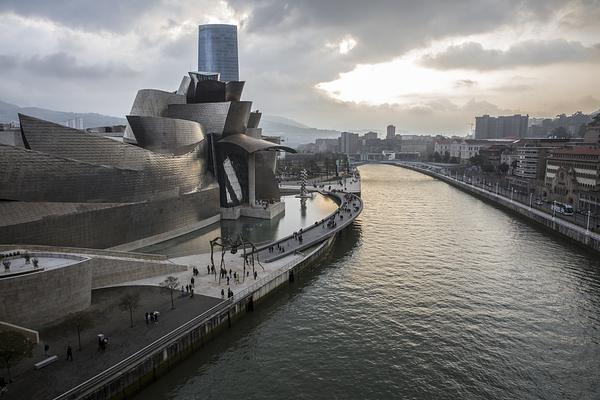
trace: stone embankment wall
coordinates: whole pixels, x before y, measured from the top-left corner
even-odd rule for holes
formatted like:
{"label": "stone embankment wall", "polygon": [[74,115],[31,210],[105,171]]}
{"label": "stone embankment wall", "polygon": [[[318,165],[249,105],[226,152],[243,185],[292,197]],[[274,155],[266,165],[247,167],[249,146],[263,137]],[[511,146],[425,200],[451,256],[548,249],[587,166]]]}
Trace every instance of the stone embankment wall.
{"label": "stone embankment wall", "polygon": [[498,196],[493,192],[461,182],[441,174],[428,170],[405,164],[395,164],[395,165],[422,173],[443,181],[464,191],[501,207],[509,210],[551,231],[559,234],[588,248],[588,249],[600,252],[600,235],[590,232],[586,232],[585,228],[574,226],[559,218],[535,209],[531,209],[526,205],[513,201],[502,196]]}
{"label": "stone embankment wall", "polygon": [[63,248],[53,248],[45,246],[15,246],[0,245],[0,251],[26,251],[33,257],[52,257],[75,260],[75,263],[61,267],[46,269],[40,264],[41,270],[12,276],[8,276],[0,279],[0,293],[2,297],[0,304],[0,320],[25,327],[36,329],[65,318],[68,314],[84,310],[91,305],[91,291],[96,288],[115,285],[126,282],[187,270],[187,266],[174,264],[161,257],[85,249]]}
{"label": "stone embankment wall", "polygon": [[2,298],[0,305],[0,320],[21,326],[35,329],[60,319],[71,313],[83,310],[89,307],[91,303],[92,264],[90,259],[81,257],[81,261],[62,267],[24,274],[0,279],[0,291]]}

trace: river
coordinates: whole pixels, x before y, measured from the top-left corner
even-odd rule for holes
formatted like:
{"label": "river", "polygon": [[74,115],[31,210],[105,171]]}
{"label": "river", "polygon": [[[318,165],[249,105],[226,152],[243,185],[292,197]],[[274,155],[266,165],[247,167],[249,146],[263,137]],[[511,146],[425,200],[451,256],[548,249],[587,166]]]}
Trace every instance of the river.
{"label": "river", "polygon": [[392,399],[592,399],[600,397],[600,258],[509,214],[430,177],[394,166],[368,165],[360,168],[365,209],[353,226],[339,237],[332,253],[291,288],[279,292],[236,323],[231,328],[139,394],[138,399],[184,399],[203,398],[226,399]]}

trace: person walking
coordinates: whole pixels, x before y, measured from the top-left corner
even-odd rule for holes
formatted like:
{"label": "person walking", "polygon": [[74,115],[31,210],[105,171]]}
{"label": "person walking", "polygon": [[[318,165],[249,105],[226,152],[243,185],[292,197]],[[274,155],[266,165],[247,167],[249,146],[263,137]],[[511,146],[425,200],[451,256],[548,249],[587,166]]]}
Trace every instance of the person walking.
{"label": "person walking", "polygon": [[221,289],[221,298],[224,299],[224,289]]}
{"label": "person walking", "polygon": [[73,361],[72,350],[72,349],[69,343],[67,346],[66,352],[67,354],[67,360]]}
{"label": "person walking", "polygon": [[[145,320],[147,326],[149,323],[149,313],[147,312],[145,312]],[[183,294],[183,287],[182,289],[182,296]]]}
{"label": "person walking", "polygon": [[191,281],[191,286],[193,289],[195,281],[193,277],[192,276],[190,283]]}

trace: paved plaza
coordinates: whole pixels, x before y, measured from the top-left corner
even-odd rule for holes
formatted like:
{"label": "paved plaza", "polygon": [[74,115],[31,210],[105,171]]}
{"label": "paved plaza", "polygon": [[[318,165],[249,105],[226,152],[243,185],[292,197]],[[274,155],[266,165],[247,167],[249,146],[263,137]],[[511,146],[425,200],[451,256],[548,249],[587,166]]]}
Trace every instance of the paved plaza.
{"label": "paved plaza", "polygon": [[[9,391],[2,399],[47,399],[58,395],[92,377],[156,340],[189,320],[222,302],[223,300],[200,295],[181,296],[180,292],[174,295],[175,309],[171,310],[170,296],[157,287],[119,287],[94,290],[92,295],[91,326],[81,332],[82,350],[78,352],[77,330],[66,322],[40,332],[40,336],[44,340],[34,349],[32,358],[24,359],[14,370],[13,382],[9,386]],[[121,296],[127,293],[137,293],[140,297],[140,305],[134,312],[134,327],[130,328],[130,316],[128,311],[122,311],[116,306]],[[48,355],[56,355],[60,358],[55,362],[39,370],[34,369],[33,364],[46,358],[43,350],[44,344],[50,345]],[[103,333],[109,340],[107,348],[104,352],[98,350],[97,334]],[[160,312],[158,322],[146,324],[144,314],[148,312]],[[66,348],[69,343],[73,350],[73,361],[66,361]]]}

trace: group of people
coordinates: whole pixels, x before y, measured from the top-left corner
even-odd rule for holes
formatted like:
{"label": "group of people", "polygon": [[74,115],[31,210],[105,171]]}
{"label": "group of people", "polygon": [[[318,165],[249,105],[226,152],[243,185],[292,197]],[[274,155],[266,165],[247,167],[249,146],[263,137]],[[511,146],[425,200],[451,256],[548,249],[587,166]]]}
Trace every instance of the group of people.
{"label": "group of people", "polygon": [[[227,298],[229,299],[233,297],[233,292],[228,286],[227,291]],[[221,289],[221,298],[225,299],[224,298],[225,294],[224,289]]]}
{"label": "group of people", "polygon": [[270,253],[274,253],[276,248],[278,253],[283,253],[285,252],[285,248],[279,243],[277,243],[276,246],[271,246],[268,248],[268,252]]}
{"label": "group of people", "polygon": [[[187,294],[188,295],[194,296],[194,280],[192,277],[191,282],[192,280],[191,284],[188,284],[184,286],[182,285],[181,289],[181,293],[182,297]],[[185,289],[185,293],[184,291]]]}
{"label": "group of people", "polygon": [[294,239],[298,240],[298,241],[301,245],[303,241],[303,230],[301,227],[300,230],[298,232],[294,232],[292,236],[293,236]]}
{"label": "group of people", "polygon": [[159,315],[161,314],[157,311],[153,311],[155,312],[145,312],[145,319],[147,326],[150,322],[157,323],[158,323]]}
{"label": "group of people", "polygon": [[[198,276],[199,274],[199,269],[195,267],[193,267],[192,272],[193,276]],[[210,274],[210,270],[209,268],[209,272]]]}
{"label": "group of people", "polygon": [[104,334],[99,334],[98,337],[98,351],[104,352],[106,350],[108,343],[108,338],[103,335]]}

